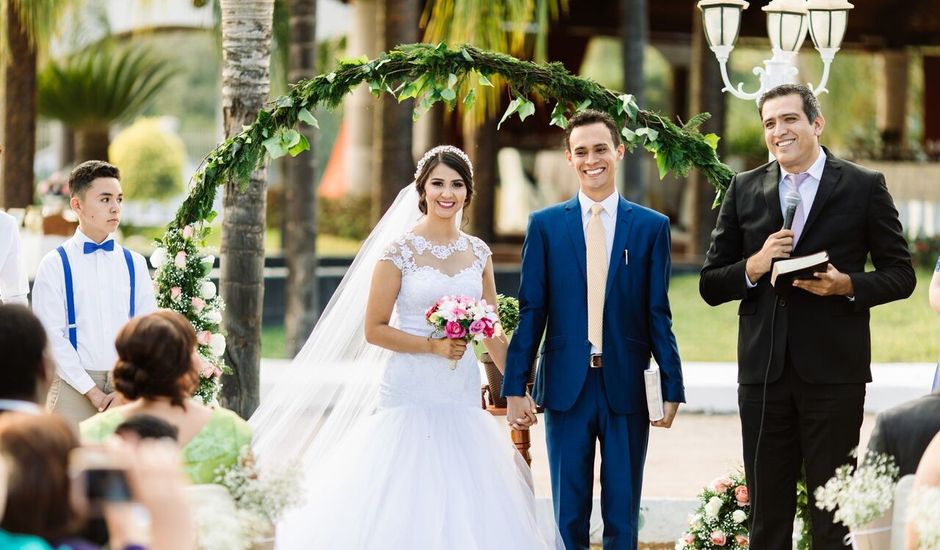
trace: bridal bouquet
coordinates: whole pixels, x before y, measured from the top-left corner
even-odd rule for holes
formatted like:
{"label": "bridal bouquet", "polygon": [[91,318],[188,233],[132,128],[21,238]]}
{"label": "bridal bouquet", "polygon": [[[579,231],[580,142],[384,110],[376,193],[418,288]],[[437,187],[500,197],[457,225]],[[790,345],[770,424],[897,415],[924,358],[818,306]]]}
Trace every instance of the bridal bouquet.
{"label": "bridal bouquet", "polygon": [[[444,296],[426,311],[427,322],[435,329],[433,335],[438,336],[442,335],[448,339],[461,339],[470,342],[479,342],[486,338],[492,338],[496,332],[496,324],[499,318],[495,307],[484,300],[478,300],[465,296]],[[456,368],[457,360],[451,360],[450,369]]]}
{"label": "bridal bouquet", "polygon": [[676,550],[698,550],[702,549],[715,550],[736,550],[749,548],[749,541],[746,521],[750,512],[750,502],[743,472],[737,471],[728,476],[713,480],[702,492],[699,497],[701,503],[689,520],[689,530],[680,538],[675,546]]}

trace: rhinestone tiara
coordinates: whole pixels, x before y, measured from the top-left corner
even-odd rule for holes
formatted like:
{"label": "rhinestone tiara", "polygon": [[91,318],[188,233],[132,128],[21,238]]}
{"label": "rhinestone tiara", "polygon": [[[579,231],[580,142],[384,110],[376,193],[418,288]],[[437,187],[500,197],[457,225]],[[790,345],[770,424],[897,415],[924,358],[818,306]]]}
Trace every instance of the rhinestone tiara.
{"label": "rhinestone tiara", "polygon": [[466,164],[470,172],[470,176],[473,177],[473,166],[467,154],[457,147],[450,145],[439,145],[427,151],[417,164],[416,170],[414,176],[416,182],[420,174],[429,160],[440,153],[445,152],[449,152],[454,154],[461,158]]}

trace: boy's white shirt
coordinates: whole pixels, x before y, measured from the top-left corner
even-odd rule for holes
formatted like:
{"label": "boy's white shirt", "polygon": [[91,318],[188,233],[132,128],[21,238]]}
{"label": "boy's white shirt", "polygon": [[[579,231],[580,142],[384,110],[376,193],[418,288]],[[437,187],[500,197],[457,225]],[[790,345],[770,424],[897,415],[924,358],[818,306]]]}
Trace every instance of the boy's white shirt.
{"label": "boy's white shirt", "polygon": [[28,280],[22,258],[19,231],[15,218],[3,212],[0,212],[0,303],[16,303],[28,305],[27,296],[29,292]]}
{"label": "boy's white shirt", "polygon": [[[78,229],[74,236],[63,243],[71,267],[77,331],[78,350],[74,349],[69,341],[64,273],[61,258],[56,250],[50,251],[42,260],[34,282],[33,293],[33,311],[45,326],[57,367],[57,375],[80,393],[85,394],[95,386],[87,371],[110,371],[118,358],[114,342],[119,331],[128,320],[130,288],[128,270],[122,247],[116,244],[112,252],[100,250],[84,255],[84,243],[93,241]],[[156,310],[153,284],[143,256],[131,251],[135,267],[135,315],[145,315]]]}

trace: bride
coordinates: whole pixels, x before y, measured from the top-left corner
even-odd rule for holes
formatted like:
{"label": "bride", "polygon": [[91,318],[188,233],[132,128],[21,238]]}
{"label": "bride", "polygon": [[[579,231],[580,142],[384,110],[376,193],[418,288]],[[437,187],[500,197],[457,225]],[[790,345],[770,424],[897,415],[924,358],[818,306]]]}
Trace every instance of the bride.
{"label": "bride", "polygon": [[[306,504],[286,517],[277,530],[278,549],[481,549],[491,547],[530,549],[554,547],[553,535],[544,536],[537,525],[530,473],[499,424],[481,408],[479,366],[464,342],[435,337],[424,312],[444,295],[463,295],[497,304],[491,251],[484,242],[459,230],[462,212],[473,196],[472,166],[465,152],[447,144],[428,151],[418,164],[414,183],[405,188],[364,244],[302,351],[250,421],[256,430],[255,451],[262,464],[298,459],[306,479]],[[486,339],[485,347],[501,370],[507,352],[505,340]]]}

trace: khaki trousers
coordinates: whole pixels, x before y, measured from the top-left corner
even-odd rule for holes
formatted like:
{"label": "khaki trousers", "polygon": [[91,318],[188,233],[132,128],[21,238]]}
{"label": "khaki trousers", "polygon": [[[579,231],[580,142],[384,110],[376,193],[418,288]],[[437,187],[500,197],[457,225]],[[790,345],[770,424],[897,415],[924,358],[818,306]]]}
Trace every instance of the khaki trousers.
{"label": "khaki trousers", "polygon": [[[64,417],[76,428],[80,422],[98,413],[98,411],[87,398],[62,379],[56,376],[50,388],[47,398],[47,409]],[[111,371],[86,371],[91,377],[97,387],[105,393],[112,393],[113,389]]]}

